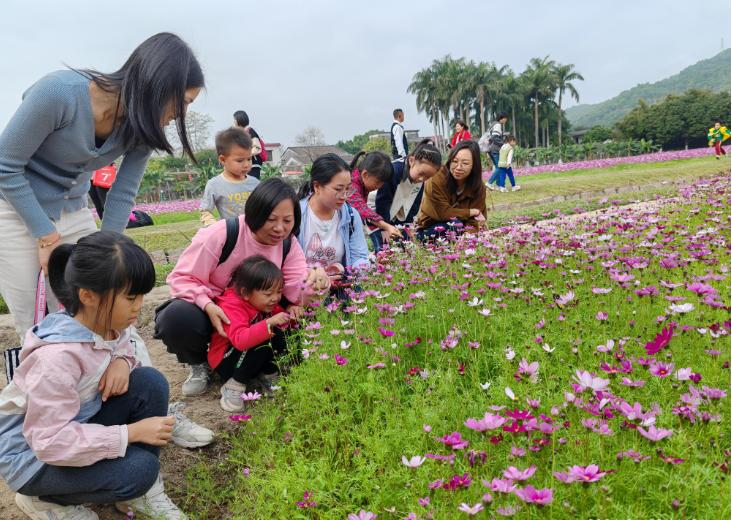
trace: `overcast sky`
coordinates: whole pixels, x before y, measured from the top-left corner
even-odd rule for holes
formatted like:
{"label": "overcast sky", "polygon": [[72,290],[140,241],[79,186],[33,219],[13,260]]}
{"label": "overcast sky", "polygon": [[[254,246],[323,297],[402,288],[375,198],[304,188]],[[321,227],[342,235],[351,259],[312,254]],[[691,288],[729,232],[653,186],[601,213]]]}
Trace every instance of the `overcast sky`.
{"label": "overcast sky", "polygon": [[730,45],[730,1],[690,2],[686,0],[616,0],[600,2],[584,0],[531,0],[516,2],[433,0],[406,1],[242,0],[169,1],[3,0],[0,6],[0,64],[4,72],[0,111],[0,129],[4,127],[19,103],[22,92],[42,75],[67,65],[115,71],[138,44],[153,33],[170,30],[181,36],[195,51],[205,71],[207,89],[190,109],[215,117],[212,132],[230,125],[233,111],[245,108],[265,142],[276,141],[289,145],[306,126],[320,127],[330,144],[374,128],[389,128],[392,108],[400,106],[406,110],[406,126],[431,135],[429,121],[416,111],[415,100],[406,90],[414,73],[446,55],[509,65],[516,73],[523,70],[531,57],[549,56],[560,63],[573,63],[586,80],[578,85],[582,103],[600,102],[641,82],[655,82],[715,53]]}

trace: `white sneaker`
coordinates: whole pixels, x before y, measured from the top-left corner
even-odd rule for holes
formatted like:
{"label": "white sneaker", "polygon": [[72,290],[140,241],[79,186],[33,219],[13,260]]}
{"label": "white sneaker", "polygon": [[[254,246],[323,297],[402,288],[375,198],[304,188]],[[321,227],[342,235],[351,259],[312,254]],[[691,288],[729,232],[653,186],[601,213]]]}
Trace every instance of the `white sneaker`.
{"label": "white sneaker", "polygon": [[512,187],[511,191],[518,191],[522,188],[521,187],[520,185],[516,185]]}
{"label": "white sneaker", "polygon": [[500,187],[498,190],[498,191],[503,192],[508,192],[508,189],[504,187]]}
{"label": "white sneaker", "polygon": [[241,397],[242,393],[246,392],[247,389],[245,385],[236,381],[231,377],[220,389],[221,396],[220,405],[223,410],[229,412],[239,412],[244,410],[246,403]]}
{"label": "white sneaker", "polygon": [[496,190],[496,186],[494,184],[490,183],[486,183],[486,187],[490,190]]}
{"label": "white sneaker", "polygon": [[42,501],[37,497],[28,496],[16,493],[15,498],[15,502],[19,509],[29,517],[34,520],[98,520],[98,514],[83,506],[63,506],[49,502]]}
{"label": "white sneaker", "polygon": [[188,518],[171,500],[165,493],[162,479],[159,474],[156,481],[153,485],[143,496],[127,502],[119,502],[115,504],[116,509],[122,513],[128,514],[131,509],[133,513],[141,513],[155,519],[166,520],[184,520]]}
{"label": "white sneaker", "polygon": [[179,402],[169,404],[168,414],[176,416],[172,434],[171,441],[177,445],[186,448],[196,448],[208,445],[213,442],[214,436],[214,432],[197,424],[185,415],[182,410],[186,407],[185,403]]}
{"label": "white sneaker", "polygon": [[188,397],[197,396],[203,394],[207,389],[210,379],[210,369],[206,363],[198,364],[190,365],[190,371],[189,375],[182,385],[182,395]]}

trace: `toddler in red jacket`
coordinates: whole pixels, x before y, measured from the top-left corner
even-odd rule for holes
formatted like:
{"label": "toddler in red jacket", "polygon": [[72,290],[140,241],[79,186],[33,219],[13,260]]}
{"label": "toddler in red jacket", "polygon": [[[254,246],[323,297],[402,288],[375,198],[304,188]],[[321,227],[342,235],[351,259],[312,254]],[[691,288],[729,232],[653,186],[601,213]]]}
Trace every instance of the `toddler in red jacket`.
{"label": "toddler in red jacket", "polygon": [[288,325],[292,318],[280,305],[284,283],[282,271],[272,262],[259,254],[246,259],[234,270],[230,284],[221,296],[215,298],[215,302],[224,312],[229,320],[229,324],[223,323],[226,338],[217,332],[213,333],[208,353],[209,366],[226,382],[221,388],[220,406],[227,412],[236,412],[244,409],[245,401],[242,397],[249,387],[260,386],[265,394],[271,395],[273,386],[278,376],[278,370],[274,360],[274,353],[284,351],[286,345],[282,328]]}

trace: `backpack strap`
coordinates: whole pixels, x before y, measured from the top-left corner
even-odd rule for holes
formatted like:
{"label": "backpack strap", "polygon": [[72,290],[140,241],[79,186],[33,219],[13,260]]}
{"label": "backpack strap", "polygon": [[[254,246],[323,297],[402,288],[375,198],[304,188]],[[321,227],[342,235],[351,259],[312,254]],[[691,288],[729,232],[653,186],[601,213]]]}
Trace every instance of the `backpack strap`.
{"label": "backpack strap", "polygon": [[226,238],[219,260],[218,265],[223,264],[230,256],[237,242],[240,229],[239,217],[232,217],[227,219],[226,220]]}
{"label": "backpack strap", "polygon": [[282,258],[281,267],[283,266],[291,248],[292,242],[292,235],[290,235],[283,241],[283,245]]}

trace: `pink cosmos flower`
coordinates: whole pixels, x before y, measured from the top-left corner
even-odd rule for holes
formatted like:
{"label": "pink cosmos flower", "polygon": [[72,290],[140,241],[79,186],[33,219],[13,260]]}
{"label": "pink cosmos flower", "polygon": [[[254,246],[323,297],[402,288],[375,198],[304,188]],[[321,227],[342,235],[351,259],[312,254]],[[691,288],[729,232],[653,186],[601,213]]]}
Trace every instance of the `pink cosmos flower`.
{"label": "pink cosmos flower", "polygon": [[564,306],[571,302],[574,299],[575,295],[573,291],[568,291],[568,292],[562,295],[558,296],[555,300],[556,303],[560,306]]}
{"label": "pink cosmos flower", "polygon": [[596,377],[586,371],[576,370],[576,374],[574,378],[582,391],[589,389],[593,391],[601,391],[606,389],[610,382],[609,380]]}
{"label": "pink cosmos flower", "polygon": [[615,345],[615,343],[613,339],[609,339],[605,344],[596,346],[596,350],[599,352],[606,353],[612,351]]}
{"label": "pink cosmos flower", "polygon": [[516,486],[512,480],[506,480],[497,478],[493,478],[492,481],[483,480],[481,481],[484,486],[490,489],[495,492],[506,493],[512,493],[516,487]]}
{"label": "pink cosmos flower", "polygon": [[542,506],[550,504],[553,499],[553,492],[551,488],[537,489],[530,485],[528,485],[524,488],[519,488],[514,491],[515,495],[526,503],[533,503]]}
{"label": "pink cosmos flower", "polygon": [[413,468],[417,468],[421,466],[425,462],[426,458],[425,457],[421,457],[417,455],[407,459],[407,457],[403,455],[401,458],[402,464],[408,467]]}
{"label": "pink cosmos flower", "polygon": [[601,311],[596,314],[596,319],[600,321],[604,321],[608,319],[609,316],[607,312]]}
{"label": "pink cosmos flower", "polygon": [[394,336],[394,332],[392,330],[386,329],[382,327],[379,327],[378,330],[380,334],[384,337],[390,337]]}
{"label": "pink cosmos flower", "polygon": [[634,387],[641,387],[645,385],[645,381],[643,380],[632,380],[627,377],[622,377],[621,384],[625,385],[623,386]]}
{"label": "pink cosmos flower", "polygon": [[519,363],[518,370],[518,374],[527,376],[532,383],[536,383],[538,379],[538,375],[539,363],[535,361],[536,362],[529,363],[524,357]]}
{"label": "pink cosmos flower", "polygon": [[532,465],[525,470],[520,470],[512,466],[511,466],[506,470],[503,473],[504,478],[514,481],[521,481],[526,480],[532,476],[536,471],[536,465]]}
{"label": "pink cosmos flower", "polygon": [[606,475],[607,472],[600,471],[598,466],[594,464],[591,464],[585,467],[576,465],[569,468],[568,473],[554,472],[554,477],[562,482],[567,483],[579,482],[586,483],[596,482]]}
{"label": "pink cosmos flower", "polygon": [[482,419],[476,419],[470,418],[465,421],[464,425],[469,428],[476,431],[483,432],[501,427],[507,420],[499,414],[486,413]]}
{"label": "pink cosmos flower", "polygon": [[385,363],[381,362],[370,365],[367,365],[367,368],[370,369],[382,369],[386,367]]}
{"label": "pink cosmos flower", "polygon": [[593,287],[592,290],[593,294],[607,294],[611,292],[613,288],[605,288]]}
{"label": "pink cosmos flower", "polygon": [[483,505],[480,503],[476,503],[475,505],[471,506],[466,503],[461,503],[458,510],[463,512],[471,516],[473,516],[477,514],[484,509]]}
{"label": "pink cosmos flower", "polygon": [[252,417],[251,415],[245,414],[235,414],[229,416],[229,419],[234,422],[244,422],[249,421]]}
{"label": "pink cosmos flower", "polygon": [[366,511],[362,509],[358,513],[354,514],[353,513],[348,515],[347,520],[374,520],[378,517],[374,513]]}
{"label": "pink cosmos flower", "polygon": [[672,435],[673,431],[669,429],[658,428],[654,425],[651,425],[647,430],[640,426],[636,429],[642,436],[654,442],[656,442]]}
{"label": "pink cosmos flower", "polygon": [[254,401],[259,400],[262,396],[263,395],[256,391],[252,392],[245,392],[241,394],[241,399],[244,401]]}
{"label": "pink cosmos flower", "polygon": [[675,374],[675,378],[680,381],[685,381],[690,380],[693,373],[691,368],[687,367],[685,368],[681,368],[677,370]]}
{"label": "pink cosmos flower", "polygon": [[455,450],[459,450],[463,449],[469,445],[469,441],[462,439],[460,432],[453,432],[440,438],[434,438],[439,442]]}
{"label": "pink cosmos flower", "polygon": [[674,368],[674,364],[670,363],[654,362],[650,367],[649,371],[653,375],[660,378],[665,378],[669,376],[673,372]]}
{"label": "pink cosmos flower", "polygon": [[418,499],[418,504],[423,507],[425,507],[429,505],[430,503],[430,498],[429,496],[425,496]]}
{"label": "pink cosmos flower", "polygon": [[348,363],[348,359],[338,354],[337,353],[334,357],[335,361],[336,361],[337,365],[342,366],[347,364]]}

